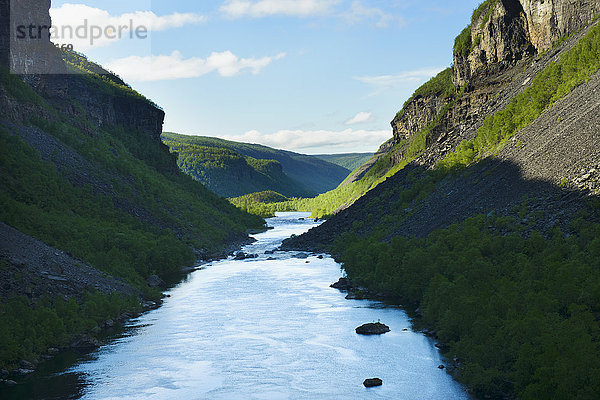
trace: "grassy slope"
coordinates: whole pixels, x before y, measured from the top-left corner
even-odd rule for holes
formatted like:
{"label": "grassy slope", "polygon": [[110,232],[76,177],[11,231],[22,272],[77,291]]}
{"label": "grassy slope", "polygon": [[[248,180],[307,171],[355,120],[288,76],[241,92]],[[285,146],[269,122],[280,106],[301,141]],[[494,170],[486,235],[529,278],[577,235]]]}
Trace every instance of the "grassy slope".
{"label": "grassy slope", "polygon": [[[76,186],[66,178],[70,171],[58,170],[52,159],[43,158],[8,127],[0,131],[2,157],[0,163],[3,178],[0,195],[2,203],[0,217],[2,221],[53,246],[70,251],[94,266],[117,276],[121,276],[138,286],[143,285],[144,278],[153,273],[167,273],[193,261],[192,247],[214,251],[231,239],[243,237],[247,228],[261,226],[261,220],[234,209],[225,199],[218,197],[178,171],[173,158],[162,144],[151,139],[148,135],[119,127],[103,128],[94,137],[82,132],[78,127],[87,121],[76,120],[54,109],[17,78],[3,71],[1,81],[2,87],[12,87],[8,92],[11,97],[33,104],[44,103],[54,117],[52,122],[35,116],[24,123],[42,130],[88,162],[98,181],[110,187],[110,193],[101,193],[93,186]],[[115,206],[116,200],[125,200],[147,213],[147,218],[136,217]],[[95,81],[89,83],[91,87],[105,85],[105,80],[91,75],[80,78]],[[111,85],[109,89],[119,95],[119,88]],[[128,89],[124,96],[131,96]]]}
{"label": "grassy slope", "polygon": [[[17,121],[0,129],[0,220],[52,246],[67,251],[98,269],[126,280],[151,298],[157,299],[160,294],[146,285],[146,278],[151,274],[167,275],[195,262],[194,248],[211,252],[218,251],[233,240],[243,240],[249,227],[255,229],[263,225],[262,219],[242,212],[179,171],[175,160],[166,147],[145,133],[117,126],[98,129],[83,116],[74,117],[62,113],[6,69],[0,69],[0,86],[9,98],[25,106],[37,108],[26,121]],[[139,311],[138,298],[125,298],[117,294],[110,296],[89,292],[67,301],[60,296],[42,299],[33,303],[27,298],[0,299],[0,368],[14,368],[22,359],[35,360],[49,347],[68,345],[73,334],[91,331],[109,318],[116,318],[125,311]],[[93,71],[104,71],[76,54],[70,58],[71,67],[86,73],[72,79],[81,79],[90,91],[137,101],[148,101],[114,76],[98,75]],[[19,136],[19,131],[36,129],[49,146],[57,146],[53,153],[44,157]],[[65,163],[61,153],[73,154],[74,166]],[[83,176],[90,179],[84,185],[76,181]],[[81,110],[81,106],[73,102],[72,107]],[[8,267],[4,259],[0,268]]]}
{"label": "grassy slope", "polygon": [[[590,222],[591,214],[582,214],[571,224],[568,236],[557,227],[547,236],[535,231],[524,237],[519,233],[521,217],[488,217],[481,215],[418,239],[395,237],[391,243],[382,243],[380,239],[387,236],[411,204],[427,201],[427,196],[448,173],[459,173],[467,166],[495,153],[514,134],[532,122],[557,101],[585,81],[600,68],[600,27],[596,26],[571,50],[537,76],[529,89],[512,100],[506,109],[488,117],[475,139],[465,142],[437,166],[437,170],[423,175],[407,189],[398,188],[391,194],[381,193],[361,211],[361,215],[377,213],[382,200],[394,201],[391,213],[369,229],[372,234],[366,238],[356,233],[364,232],[364,225],[356,224],[348,228],[350,232],[338,240],[336,250],[349,276],[359,284],[369,287],[376,292],[387,291],[399,297],[403,303],[422,310],[424,324],[436,332],[440,342],[447,344],[446,353],[449,359],[459,359],[457,378],[472,388],[478,396],[495,398],[514,397],[525,399],[596,399],[600,391],[600,329],[597,322],[600,318],[599,224]],[[600,208],[596,203],[591,209],[596,215]]]}
{"label": "grassy slope", "polygon": [[315,157],[286,151],[273,149],[265,146],[253,144],[234,142],[216,138],[195,136],[178,135],[171,133],[164,133],[163,138],[169,141],[175,140],[180,144],[222,148],[232,150],[244,156],[259,160],[274,160],[280,163],[284,173],[306,191],[313,194],[325,192],[334,188],[349,175],[346,169]]}

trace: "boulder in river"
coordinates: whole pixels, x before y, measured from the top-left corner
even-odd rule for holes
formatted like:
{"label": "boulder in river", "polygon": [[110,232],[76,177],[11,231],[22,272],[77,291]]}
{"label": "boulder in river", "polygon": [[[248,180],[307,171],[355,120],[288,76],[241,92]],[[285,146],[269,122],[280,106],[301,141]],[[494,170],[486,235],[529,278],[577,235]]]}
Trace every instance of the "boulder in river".
{"label": "boulder in river", "polygon": [[300,252],[302,253],[298,253],[294,255],[293,254],[293,258],[300,259],[306,259],[310,256],[309,255],[308,253]]}
{"label": "boulder in river", "polygon": [[381,379],[379,378],[369,378],[364,381],[363,384],[366,388],[373,387],[382,386],[383,383]]}
{"label": "boulder in river", "polygon": [[368,335],[380,335],[385,333],[390,332],[390,328],[384,324],[378,322],[376,323],[368,323],[356,328],[355,330],[357,334]]}
{"label": "boulder in river", "polygon": [[240,261],[238,260],[242,260],[249,259],[258,258],[258,254],[249,254],[239,251],[241,252],[236,253],[234,259]]}

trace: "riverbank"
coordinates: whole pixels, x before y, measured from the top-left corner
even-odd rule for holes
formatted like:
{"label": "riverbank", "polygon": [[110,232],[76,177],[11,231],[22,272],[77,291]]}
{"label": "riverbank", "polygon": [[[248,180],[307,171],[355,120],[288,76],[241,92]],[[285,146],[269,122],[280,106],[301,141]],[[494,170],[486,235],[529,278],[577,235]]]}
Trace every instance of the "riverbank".
{"label": "riverbank", "polygon": [[[160,393],[160,399],[203,398],[223,399],[240,398],[360,398],[397,399],[400,392],[413,399],[438,398],[464,400],[468,397],[459,385],[437,368],[443,361],[430,339],[412,330],[410,320],[401,309],[366,300],[348,300],[330,285],[340,277],[340,266],[329,255],[277,251],[283,238],[299,234],[316,225],[306,214],[286,213],[268,222],[275,229],[256,235],[257,241],[239,250],[257,257],[236,260],[234,256],[207,264],[167,291],[163,306],[129,321],[124,331],[109,338],[108,344],[88,355],[76,357],[61,366],[58,359],[48,364],[57,369],[42,371],[16,387],[0,391],[0,397],[6,400],[56,398],[108,398],[117,393],[124,398],[151,399]],[[356,327],[380,320],[391,329],[379,337],[366,337],[355,332]],[[364,379],[372,377],[382,378],[383,386],[373,389],[363,387]]]}
{"label": "riverbank", "polygon": [[68,253],[47,245],[5,224],[0,223],[0,313],[0,334],[3,344],[0,356],[0,385],[14,385],[26,379],[44,363],[67,351],[85,354],[96,349],[104,343],[102,339],[110,333],[146,312],[160,307],[164,297],[163,291],[168,290],[183,280],[190,273],[207,263],[225,258],[240,248],[253,242],[251,237],[230,243],[217,253],[197,252],[198,259],[194,266],[181,268],[180,273],[171,275],[163,280],[156,276],[148,278],[148,287],[144,292],[122,280],[115,278],[92,267]]}

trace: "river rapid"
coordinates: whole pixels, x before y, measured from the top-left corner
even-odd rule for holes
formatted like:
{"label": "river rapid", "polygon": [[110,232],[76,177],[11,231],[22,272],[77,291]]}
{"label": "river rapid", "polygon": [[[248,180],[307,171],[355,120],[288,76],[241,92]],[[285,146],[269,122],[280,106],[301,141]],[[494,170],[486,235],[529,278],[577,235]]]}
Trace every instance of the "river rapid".
{"label": "river rapid", "polygon": [[[326,254],[322,260],[315,255],[305,259],[295,258],[296,252],[276,252],[272,255],[264,253],[278,247],[285,238],[303,233],[317,224],[304,213],[281,213],[267,222],[273,229],[254,236],[258,240],[242,250],[259,258],[240,260],[227,259],[204,266],[168,292],[163,306],[129,322],[125,330],[97,351],[70,361],[74,363],[69,369],[56,372],[37,373],[33,381],[19,386],[20,398],[105,400],[112,399],[229,399],[283,400],[292,399],[469,399],[466,391],[445,372],[437,368],[443,361],[432,340],[420,333],[411,331],[410,319],[401,309],[373,301],[344,299],[345,294],[328,286],[342,275],[341,266]],[[363,336],[355,334],[355,328],[365,323],[380,321],[391,327],[391,332],[378,336]],[[361,385],[365,378],[381,377],[384,386],[368,389]]]}

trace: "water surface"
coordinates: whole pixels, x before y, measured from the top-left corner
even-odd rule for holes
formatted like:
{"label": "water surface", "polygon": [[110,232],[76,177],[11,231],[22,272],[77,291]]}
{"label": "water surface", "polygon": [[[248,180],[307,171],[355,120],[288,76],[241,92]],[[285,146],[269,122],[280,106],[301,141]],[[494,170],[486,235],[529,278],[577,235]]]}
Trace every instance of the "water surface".
{"label": "water surface", "polygon": [[[243,250],[259,254],[259,258],[244,261],[224,260],[192,273],[187,280],[171,290],[163,306],[130,322],[124,334],[78,362],[67,371],[44,378],[48,388],[64,385],[67,392],[53,398],[61,389],[45,393],[39,386],[35,398],[132,399],[255,399],[259,400],[314,399],[469,399],[462,387],[437,366],[443,363],[433,342],[422,334],[411,331],[409,318],[402,310],[371,301],[346,300],[343,293],[328,286],[341,276],[340,265],[326,255],[322,260],[313,255],[307,259],[292,258],[297,253],[277,252],[273,255],[264,255],[265,251],[277,248],[283,239],[293,234],[300,234],[316,224],[311,220],[298,220],[308,215],[299,213],[282,213],[267,222],[276,229],[255,236],[258,241]],[[391,332],[381,336],[367,337],[355,334],[354,329],[362,323],[380,321],[390,326]],[[363,379],[379,376],[384,382],[383,387],[367,389],[362,386]]]}

